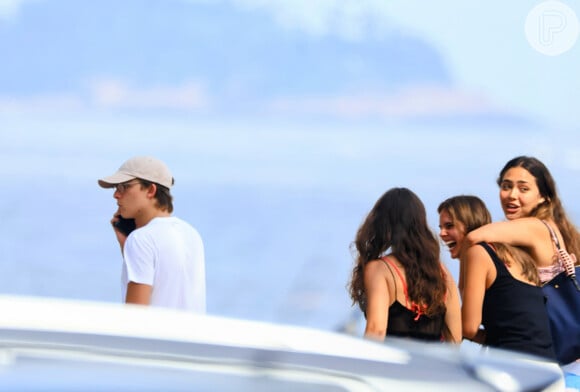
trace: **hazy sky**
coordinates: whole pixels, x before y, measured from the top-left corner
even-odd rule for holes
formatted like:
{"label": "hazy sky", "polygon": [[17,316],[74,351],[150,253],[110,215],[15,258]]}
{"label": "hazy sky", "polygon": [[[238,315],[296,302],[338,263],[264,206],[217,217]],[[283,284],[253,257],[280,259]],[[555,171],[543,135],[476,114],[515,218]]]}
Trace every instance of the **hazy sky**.
{"label": "hazy sky", "polygon": [[[462,2],[451,0],[432,1],[412,0],[292,1],[242,0],[234,3],[249,4],[270,9],[274,17],[289,28],[303,29],[314,35],[323,34],[336,34],[362,41],[370,33],[369,24],[379,29],[398,29],[409,34],[418,34],[440,50],[444,54],[458,84],[471,93],[484,95],[497,105],[524,111],[527,115],[538,115],[543,119],[572,126],[578,123],[580,104],[580,42],[563,55],[551,57],[537,52],[529,45],[524,31],[526,18],[532,9],[543,2],[537,0]],[[571,0],[563,2],[579,15],[580,11],[580,0]]]}
{"label": "hazy sky", "polygon": [[[478,106],[500,112],[512,112],[550,123],[555,127],[576,128],[580,118],[580,78],[577,71],[580,67],[580,43],[558,56],[546,56],[533,49],[526,38],[524,30],[527,16],[534,7],[543,2],[526,0],[512,1],[460,2],[448,0],[429,2],[414,0],[220,0],[166,0],[174,2],[211,3],[229,4],[233,7],[266,11],[276,23],[284,29],[306,32],[314,39],[323,36],[334,35],[350,41],[359,42],[389,30],[420,37],[442,53],[447,67],[452,71],[453,85],[441,91],[440,86],[418,86],[394,96],[375,96],[333,97],[322,100],[302,97],[300,102],[284,100],[272,104],[279,109],[291,107],[295,111],[311,110],[373,113],[379,111],[378,107],[391,107],[384,115],[408,113],[411,105],[418,114],[431,110],[443,112],[451,107],[469,111]],[[190,82],[181,86],[161,86],[145,89],[139,86],[128,86],[117,80],[104,80],[93,92],[101,104],[111,104],[122,95],[130,104],[153,105],[152,100],[156,99],[159,105],[197,108],[208,104],[208,98],[200,85]],[[47,1],[43,0],[1,0],[0,5],[0,23],[10,24],[17,21],[26,3]],[[74,105],[69,96],[51,96],[53,108],[57,109]],[[580,0],[569,0],[562,3],[578,14]],[[38,97],[25,102],[28,107],[47,103],[45,97]],[[58,1],[53,1],[54,7],[58,7]],[[573,26],[570,16],[568,26]]]}
{"label": "hazy sky", "polygon": [[[358,92],[352,95],[301,96],[291,97],[283,95],[268,106],[289,113],[296,123],[277,122],[277,135],[268,135],[268,122],[257,126],[261,131],[254,132],[256,117],[247,121],[229,120],[227,112],[208,128],[229,128],[233,136],[226,140],[201,132],[199,147],[183,142],[178,147],[189,146],[188,152],[208,156],[207,162],[220,162],[213,166],[217,174],[226,161],[255,168],[245,173],[256,181],[261,177],[273,182],[315,183],[321,178],[329,180],[327,173],[314,171],[277,178],[276,173],[265,168],[256,171],[256,153],[266,162],[285,161],[284,167],[297,174],[291,163],[299,153],[308,157],[302,160],[316,162],[316,157],[332,157],[363,166],[366,154],[376,154],[379,146],[352,142],[357,139],[347,133],[370,129],[362,138],[384,129],[388,141],[397,130],[403,133],[393,138],[400,143],[406,141],[408,129],[420,129],[431,137],[412,140],[417,146],[393,151],[401,157],[413,156],[419,152],[429,163],[440,149],[445,162],[460,161],[474,149],[472,140],[490,138],[489,132],[494,129],[498,147],[493,152],[502,158],[500,151],[531,152],[546,160],[571,169],[580,169],[580,163],[577,131],[580,123],[580,42],[559,56],[547,56],[533,49],[524,31],[527,16],[534,7],[545,2],[530,1],[465,3],[447,0],[434,2],[411,0],[166,0],[167,4],[188,3],[221,4],[234,8],[265,11],[282,30],[303,32],[314,40],[324,36],[336,36],[350,42],[363,42],[373,37],[395,32],[400,36],[418,37],[441,53],[452,79],[446,85],[410,84],[401,91],[387,94]],[[112,134],[103,131],[97,120],[84,121],[74,109],[82,105],[83,97],[76,96],[64,86],[55,93],[41,92],[27,96],[23,92],[14,97],[0,88],[0,118],[7,127],[0,128],[0,135],[7,145],[15,139],[31,143],[47,138],[47,143],[37,147],[49,146],[64,151],[79,144],[97,149],[106,147],[106,137],[135,141],[130,146],[157,151],[161,145],[163,126],[171,126],[174,141],[191,140],[188,129],[198,128],[195,116],[166,116],[145,126],[138,124],[143,114],[167,107],[194,111],[211,104],[212,92],[191,81],[176,85],[139,86],[117,79],[101,79],[82,94],[92,95],[93,103],[83,114],[95,115],[90,110],[115,108],[127,122],[106,117],[101,123],[115,130]],[[39,5],[57,7],[65,3],[58,0],[0,0],[0,26],[7,31],[21,20],[25,6]],[[484,113],[515,113],[526,120],[516,126],[503,120],[479,123],[477,118],[464,122],[461,115]],[[300,115],[317,112],[343,115],[332,123],[311,124],[300,131]],[[409,126],[389,122],[390,117],[409,119],[436,114],[450,115],[450,121],[432,125],[429,120]],[[128,143],[119,143],[107,151],[126,155]],[[315,148],[300,150],[301,140],[318,140]],[[375,115],[387,121],[370,127],[365,119]],[[580,0],[565,1],[572,10],[579,10]],[[291,85],[300,75],[289,74],[287,84]],[[329,139],[329,129],[337,129],[336,137]],[[458,130],[471,133],[468,140]],[[234,176],[222,173],[227,182]],[[435,65],[426,63],[423,68],[428,69]],[[319,136],[306,136],[318,130]],[[142,7],[140,12],[147,13],[149,8]],[[20,162],[24,157],[12,157]]]}
{"label": "hazy sky", "polygon": [[[551,57],[537,52],[528,43],[524,30],[527,15],[540,1],[507,1],[465,2],[447,1],[427,2],[411,1],[392,1],[392,17],[403,26],[420,32],[445,53],[457,80],[467,88],[491,96],[496,103],[522,109],[529,114],[537,114],[554,122],[576,127],[579,119],[580,97],[580,42],[563,55]],[[579,14],[580,2],[576,0],[563,2]]]}

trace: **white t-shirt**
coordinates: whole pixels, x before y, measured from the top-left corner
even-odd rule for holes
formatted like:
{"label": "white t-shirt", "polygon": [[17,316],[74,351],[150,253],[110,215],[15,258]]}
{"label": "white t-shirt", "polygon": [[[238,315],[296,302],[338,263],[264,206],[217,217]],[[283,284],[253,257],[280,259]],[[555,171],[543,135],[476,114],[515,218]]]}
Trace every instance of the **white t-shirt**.
{"label": "white t-shirt", "polygon": [[146,225],[133,231],[128,237],[124,246],[124,259],[122,275],[122,289],[124,302],[129,281],[152,286],[151,305],[188,310],[198,313],[206,313],[206,294],[204,248],[200,235],[190,224],[176,217],[155,217]]}

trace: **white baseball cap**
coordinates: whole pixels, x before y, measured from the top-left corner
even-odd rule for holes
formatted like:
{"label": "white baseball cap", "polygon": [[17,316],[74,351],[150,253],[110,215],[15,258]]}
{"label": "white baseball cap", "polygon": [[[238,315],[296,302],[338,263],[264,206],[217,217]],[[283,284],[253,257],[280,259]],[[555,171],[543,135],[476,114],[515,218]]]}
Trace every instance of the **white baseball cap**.
{"label": "white baseball cap", "polygon": [[113,188],[118,184],[126,182],[131,180],[137,178],[156,183],[169,188],[174,184],[174,179],[168,167],[161,160],[148,156],[138,156],[130,159],[123,163],[116,173],[98,180],[98,184],[104,188]]}

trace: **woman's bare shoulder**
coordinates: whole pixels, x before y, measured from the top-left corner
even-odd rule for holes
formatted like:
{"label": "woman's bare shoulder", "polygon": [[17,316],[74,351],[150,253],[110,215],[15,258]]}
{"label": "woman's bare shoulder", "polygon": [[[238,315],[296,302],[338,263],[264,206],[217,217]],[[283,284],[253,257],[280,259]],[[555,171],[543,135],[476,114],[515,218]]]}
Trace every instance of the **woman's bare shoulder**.
{"label": "woman's bare shoulder", "polygon": [[491,260],[490,256],[486,249],[480,244],[475,244],[467,249],[465,255],[465,261],[469,263],[478,262],[482,260]]}
{"label": "woman's bare shoulder", "polygon": [[381,259],[375,259],[368,261],[365,265],[364,270],[365,274],[368,273],[374,273],[385,270],[385,261]]}

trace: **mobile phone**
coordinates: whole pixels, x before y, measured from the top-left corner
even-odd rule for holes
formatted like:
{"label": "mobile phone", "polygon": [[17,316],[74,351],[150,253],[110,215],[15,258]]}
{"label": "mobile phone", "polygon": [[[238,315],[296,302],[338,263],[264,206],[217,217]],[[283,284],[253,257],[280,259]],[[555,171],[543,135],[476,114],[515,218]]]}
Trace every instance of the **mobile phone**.
{"label": "mobile phone", "polygon": [[118,220],[113,224],[118,230],[127,236],[136,228],[135,220],[131,218],[124,218],[120,215],[117,215]]}

